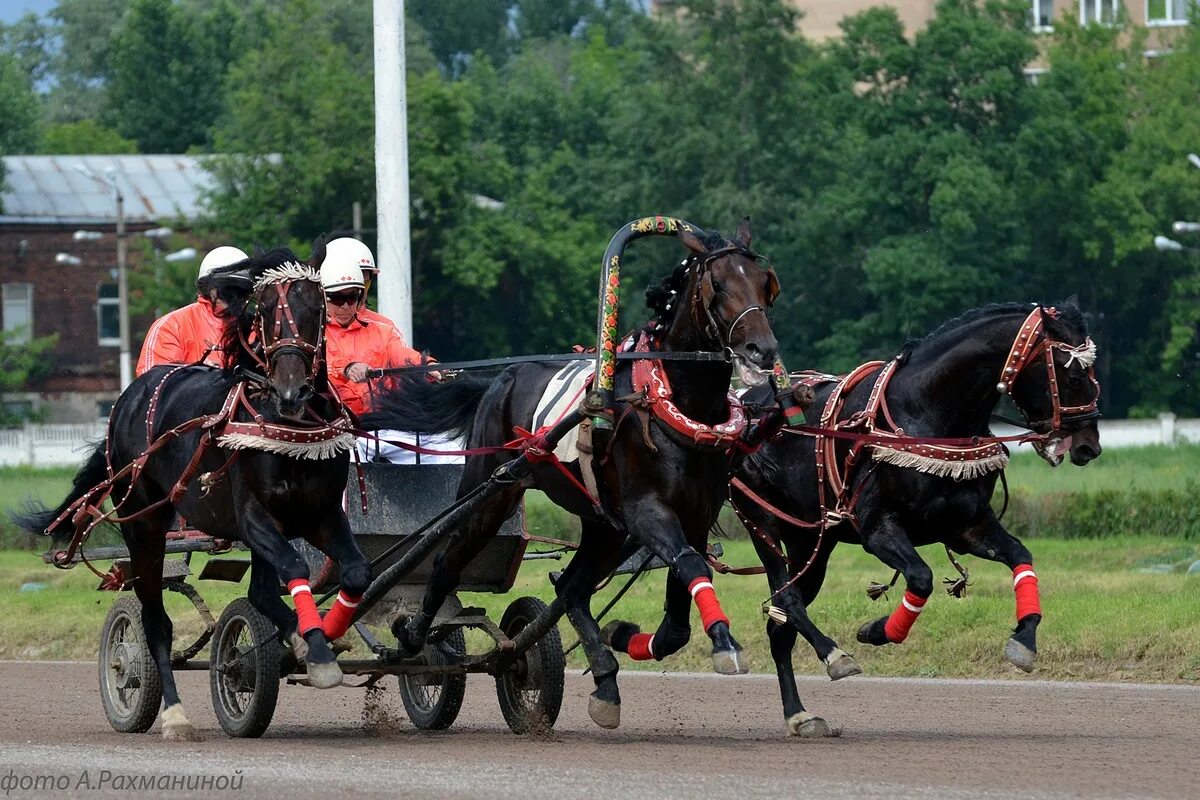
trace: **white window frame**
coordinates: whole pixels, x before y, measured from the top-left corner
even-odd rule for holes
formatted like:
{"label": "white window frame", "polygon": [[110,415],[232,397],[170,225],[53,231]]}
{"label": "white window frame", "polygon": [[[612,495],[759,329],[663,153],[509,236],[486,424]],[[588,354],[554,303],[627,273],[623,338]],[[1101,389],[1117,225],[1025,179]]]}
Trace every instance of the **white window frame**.
{"label": "white window frame", "polygon": [[[34,287],[31,283],[16,282],[3,284],[0,288],[0,300],[3,310],[3,331],[7,334],[6,339],[10,342],[16,344],[26,344],[32,341],[34,322],[34,303],[33,299]],[[23,306],[28,322],[20,326],[12,324],[9,308]],[[19,334],[12,333],[19,330]]]}
{"label": "white window frame", "polygon": [[[1032,28],[1033,32],[1038,33],[1045,33],[1053,31],[1053,0],[1031,0]],[[1043,25],[1039,22],[1043,5],[1048,3],[1051,4],[1051,11],[1050,15],[1051,25]]]}
{"label": "white window frame", "polygon": [[[1167,17],[1163,19],[1155,20],[1150,17],[1150,4],[1151,0],[1145,0],[1145,18],[1147,27],[1175,27],[1186,26],[1188,22],[1188,9],[1185,8],[1184,16],[1179,19]],[[1171,0],[1165,0],[1165,5],[1168,14],[1170,14]]]}
{"label": "white window frame", "polygon": [[[1114,26],[1118,24],[1122,6],[1120,0],[1079,0],[1079,16],[1080,24],[1084,25],[1088,24],[1086,9],[1090,6],[1097,20],[1098,24]],[[1112,20],[1109,22],[1103,22],[1101,11],[1105,3],[1110,3],[1112,10]]]}
{"label": "white window frame", "polygon": [[117,284],[101,283],[97,287],[97,302],[96,307],[98,344],[102,347],[119,347],[120,343],[119,335],[108,337],[103,336],[103,308],[109,306],[117,308],[119,313],[119,296],[103,297],[101,293],[105,286],[117,287]]}
{"label": "white window frame", "polygon": [[1028,67],[1023,69],[1024,76],[1030,85],[1036,86],[1040,81],[1041,77],[1048,73],[1049,69],[1045,67]]}

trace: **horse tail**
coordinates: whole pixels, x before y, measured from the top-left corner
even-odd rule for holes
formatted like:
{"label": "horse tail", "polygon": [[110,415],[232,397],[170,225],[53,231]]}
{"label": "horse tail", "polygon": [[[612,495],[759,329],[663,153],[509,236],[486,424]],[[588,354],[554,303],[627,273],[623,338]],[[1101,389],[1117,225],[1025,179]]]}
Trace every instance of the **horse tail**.
{"label": "horse tail", "polygon": [[66,498],[55,509],[47,509],[41,501],[31,500],[27,501],[22,509],[8,513],[10,520],[19,528],[35,535],[49,534],[55,542],[68,539],[76,532],[71,518],[65,519],[51,529],[53,522],[76,501],[108,478],[108,465],[105,442],[101,441],[95,445],[90,455],[74,476],[72,487]]}
{"label": "horse tail", "polygon": [[476,413],[483,398],[494,382],[491,378],[465,375],[443,382],[429,383],[424,376],[405,376],[394,382],[396,386],[376,395],[373,410],[361,417],[362,426],[368,430],[383,430],[388,429],[429,434],[444,434],[452,438],[464,438],[470,433]]}

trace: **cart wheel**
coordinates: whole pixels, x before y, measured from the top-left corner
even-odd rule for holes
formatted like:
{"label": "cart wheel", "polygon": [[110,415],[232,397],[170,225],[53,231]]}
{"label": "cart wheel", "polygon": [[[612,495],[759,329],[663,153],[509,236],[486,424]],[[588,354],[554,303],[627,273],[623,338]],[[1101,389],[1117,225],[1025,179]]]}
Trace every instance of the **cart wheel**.
{"label": "cart wheel", "polygon": [[236,738],[254,738],[260,736],[268,727],[276,707],[280,682],[281,648],[275,627],[245,598],[238,598],[227,606],[217,623],[212,642],[209,676],[213,705],[221,728],[230,736]]}
{"label": "cart wheel", "polygon": [[[559,713],[563,696],[565,677],[565,659],[558,627],[552,627],[533,647],[518,656],[512,667],[496,676],[497,695],[506,723],[515,734],[523,734],[533,731],[547,731],[553,727]],[[511,603],[504,612],[500,626],[509,639],[513,637],[548,607],[545,603],[535,597],[521,597]]]}
{"label": "cart wheel", "polygon": [[148,731],[156,719],[162,699],[162,686],[160,677],[145,640],[140,602],[133,595],[123,595],[114,602],[103,624],[101,632],[98,665],[101,698],[110,724],[118,732],[137,733]]}
{"label": "cart wheel", "polygon": [[[421,730],[442,730],[447,728],[456,720],[462,705],[466,684],[466,673],[451,673],[441,674],[425,673],[421,674],[402,674],[398,676],[400,694],[406,713],[415,726]],[[455,628],[438,644],[428,643],[423,649],[419,663],[432,666],[460,663],[466,652],[465,637],[462,628]]]}

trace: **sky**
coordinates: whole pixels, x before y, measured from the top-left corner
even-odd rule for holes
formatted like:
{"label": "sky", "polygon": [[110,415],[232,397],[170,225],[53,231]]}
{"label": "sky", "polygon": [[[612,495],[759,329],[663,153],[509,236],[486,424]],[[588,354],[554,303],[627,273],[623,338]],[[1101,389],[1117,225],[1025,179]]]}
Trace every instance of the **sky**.
{"label": "sky", "polygon": [[6,0],[0,3],[0,22],[10,23],[15,21],[30,11],[43,15],[56,5],[57,0],[15,0]]}

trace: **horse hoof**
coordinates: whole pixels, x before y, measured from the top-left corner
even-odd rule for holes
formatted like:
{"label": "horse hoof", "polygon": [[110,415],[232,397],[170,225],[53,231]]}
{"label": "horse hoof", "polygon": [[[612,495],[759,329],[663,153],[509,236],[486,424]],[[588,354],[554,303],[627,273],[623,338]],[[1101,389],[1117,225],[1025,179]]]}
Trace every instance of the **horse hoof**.
{"label": "horse hoof", "polygon": [[865,623],[857,631],[856,638],[858,642],[875,646],[880,646],[890,643],[884,631],[884,625],[887,618],[885,617]]}
{"label": "horse hoof", "polygon": [[177,704],[166,709],[162,713],[162,735],[164,740],[173,741],[203,741],[201,736],[186,717],[181,706]]}
{"label": "horse hoof", "polygon": [[834,736],[833,731],[826,721],[808,712],[800,712],[787,719],[789,735],[801,738],[826,738]]}
{"label": "horse hoof", "polygon": [[1005,658],[1012,664],[1026,673],[1030,673],[1033,671],[1036,659],[1036,651],[1030,649],[1015,639],[1010,638],[1006,643],[1004,651]]}
{"label": "horse hoof", "polygon": [[834,681],[851,676],[862,674],[862,669],[850,655],[836,648],[825,661],[828,676]]}
{"label": "horse hoof", "polygon": [[742,655],[742,650],[713,650],[712,657],[714,671],[719,674],[730,675],[747,674],[750,670],[749,664]]}
{"label": "horse hoof", "polygon": [[620,704],[606,701],[593,695],[589,697],[588,712],[592,720],[600,727],[606,729],[615,729],[619,727],[620,721]]}
{"label": "horse hoof", "polygon": [[327,689],[339,686],[343,680],[343,674],[336,661],[314,664],[310,662],[307,666],[307,673],[310,685],[319,689]]}
{"label": "horse hoof", "polygon": [[286,642],[290,647],[295,658],[299,661],[303,661],[307,658],[309,651],[309,646],[305,639],[300,635],[298,631],[293,630],[287,636]]}
{"label": "horse hoof", "polygon": [[634,635],[641,632],[640,627],[633,623],[620,620],[612,620],[601,629],[600,636],[602,642],[610,648],[623,652],[627,651],[629,639]]}

